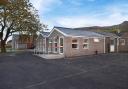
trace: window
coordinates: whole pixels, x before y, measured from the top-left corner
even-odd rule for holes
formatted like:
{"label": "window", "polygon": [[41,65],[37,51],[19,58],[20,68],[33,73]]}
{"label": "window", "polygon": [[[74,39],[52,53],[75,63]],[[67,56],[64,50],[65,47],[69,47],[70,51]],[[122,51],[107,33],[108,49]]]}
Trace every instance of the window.
{"label": "window", "polygon": [[77,49],[78,47],[78,41],[75,39],[73,39],[72,42],[72,48]]}
{"label": "window", "polygon": [[125,39],[121,39],[120,42],[121,45],[125,45]]}
{"label": "window", "polygon": [[58,40],[56,36],[54,39],[54,43],[57,43]]}
{"label": "window", "polygon": [[84,39],[83,42],[83,47],[84,49],[88,49],[89,47],[89,39]]}
{"label": "window", "polygon": [[63,38],[58,39],[60,40],[60,49],[59,49],[61,54],[62,53],[64,52],[63,47],[64,49],[63,45],[64,46],[63,44],[64,40]]}
{"label": "window", "polygon": [[63,38],[60,38],[60,46],[64,47],[63,46]]}
{"label": "window", "polygon": [[101,41],[97,38],[94,38],[94,42],[99,42]]}
{"label": "window", "polygon": [[55,54],[58,50],[58,38],[56,37],[54,37],[54,46],[53,46]]}
{"label": "window", "polygon": [[49,43],[52,43],[52,39],[49,39]]}
{"label": "window", "polygon": [[52,39],[49,39],[49,43],[48,52],[52,52]]}

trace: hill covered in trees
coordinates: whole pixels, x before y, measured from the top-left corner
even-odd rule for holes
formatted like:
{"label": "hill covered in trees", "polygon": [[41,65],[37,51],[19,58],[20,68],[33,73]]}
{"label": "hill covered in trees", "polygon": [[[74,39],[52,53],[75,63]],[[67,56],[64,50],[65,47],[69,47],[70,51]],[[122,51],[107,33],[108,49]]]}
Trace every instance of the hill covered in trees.
{"label": "hill covered in trees", "polygon": [[128,32],[128,21],[124,21],[123,23],[117,25],[109,26],[102,26],[104,27],[98,26],[86,27],[78,28],[74,28],[77,30],[85,30],[99,32],[110,32],[114,33],[121,32]]}

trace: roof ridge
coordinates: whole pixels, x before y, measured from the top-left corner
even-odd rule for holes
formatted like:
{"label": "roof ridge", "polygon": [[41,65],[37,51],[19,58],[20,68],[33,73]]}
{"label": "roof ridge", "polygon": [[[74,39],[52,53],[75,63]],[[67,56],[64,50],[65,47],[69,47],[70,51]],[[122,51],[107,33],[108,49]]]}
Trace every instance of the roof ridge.
{"label": "roof ridge", "polygon": [[70,29],[74,29],[72,28],[64,27],[54,26],[54,28],[59,28]]}

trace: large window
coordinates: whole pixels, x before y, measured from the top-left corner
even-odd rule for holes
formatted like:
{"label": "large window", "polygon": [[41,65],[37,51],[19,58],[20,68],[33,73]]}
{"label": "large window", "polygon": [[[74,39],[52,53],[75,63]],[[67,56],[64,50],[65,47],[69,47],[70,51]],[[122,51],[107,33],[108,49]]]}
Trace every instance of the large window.
{"label": "large window", "polygon": [[56,36],[54,39],[54,52],[57,52],[58,50],[58,40]]}
{"label": "large window", "polygon": [[63,38],[60,38],[60,53],[63,53],[64,50],[63,49],[64,45],[63,44],[64,41]]}
{"label": "large window", "polygon": [[52,52],[52,39],[49,39],[49,46],[48,51],[51,52]]}
{"label": "large window", "polygon": [[89,47],[89,39],[84,39],[83,42],[83,47],[84,49],[88,49]]}
{"label": "large window", "polygon": [[78,47],[78,40],[77,39],[73,39],[72,42],[72,48],[77,49]]}

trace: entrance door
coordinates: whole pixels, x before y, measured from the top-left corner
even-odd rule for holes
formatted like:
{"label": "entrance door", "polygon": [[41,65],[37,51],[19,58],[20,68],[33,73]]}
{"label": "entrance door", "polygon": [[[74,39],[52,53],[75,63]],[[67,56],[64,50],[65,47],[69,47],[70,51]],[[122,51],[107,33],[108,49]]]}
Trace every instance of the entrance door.
{"label": "entrance door", "polygon": [[63,46],[64,42],[64,41],[62,37],[60,38],[59,39],[59,53],[62,54],[63,54],[63,50],[64,46],[63,48],[64,44]]}
{"label": "entrance door", "polygon": [[110,52],[115,52],[115,40],[113,39],[109,42],[111,42],[110,45]]}

